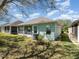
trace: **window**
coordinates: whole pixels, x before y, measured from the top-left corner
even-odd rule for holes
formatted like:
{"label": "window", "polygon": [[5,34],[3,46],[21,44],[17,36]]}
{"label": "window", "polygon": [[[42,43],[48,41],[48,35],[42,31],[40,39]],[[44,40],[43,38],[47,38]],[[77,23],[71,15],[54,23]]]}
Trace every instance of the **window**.
{"label": "window", "polygon": [[47,26],[46,30],[46,34],[51,34],[51,31],[50,26]]}
{"label": "window", "polygon": [[27,30],[27,32],[31,32],[31,27],[28,27]]}
{"label": "window", "polygon": [[37,33],[37,26],[34,26],[34,33]]}
{"label": "window", "polygon": [[32,26],[25,26],[25,30],[24,28],[25,34],[32,34]]}
{"label": "window", "polygon": [[23,33],[23,27],[18,27],[18,31],[19,33]]}
{"label": "window", "polygon": [[6,28],[5,26],[5,31],[8,32],[9,32],[9,26],[7,26]]}

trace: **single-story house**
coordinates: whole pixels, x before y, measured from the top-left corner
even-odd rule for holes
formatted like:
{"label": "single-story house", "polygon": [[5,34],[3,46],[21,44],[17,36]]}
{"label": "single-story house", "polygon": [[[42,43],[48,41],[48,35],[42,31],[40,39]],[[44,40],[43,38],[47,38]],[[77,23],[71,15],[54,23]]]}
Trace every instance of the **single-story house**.
{"label": "single-story house", "polygon": [[40,18],[36,18],[28,21],[24,23],[21,21],[19,21],[19,20],[9,24],[4,24],[6,25],[1,26],[1,32],[7,32],[5,33],[15,34],[22,35],[30,37],[34,37],[35,34],[39,34],[45,37],[44,38],[44,39],[48,39],[53,40],[57,38],[61,33],[62,26],[59,22],[51,20],[47,18],[43,17],[38,17]]}
{"label": "single-story house", "polygon": [[68,29],[69,33],[69,37],[71,37],[75,39],[79,42],[79,20],[75,20],[77,21],[74,21]]}
{"label": "single-story house", "polygon": [[61,24],[56,21],[54,21],[44,17],[38,17],[40,18],[36,18],[28,21],[24,23],[19,24],[18,27],[18,34],[21,35],[25,35],[31,37],[35,34],[39,34],[43,36],[44,36],[45,39],[52,39],[53,40],[59,36],[61,32],[62,26]]}
{"label": "single-story house", "polygon": [[0,31],[4,33],[14,34],[18,34],[18,24],[23,23],[22,21],[18,20],[16,21],[11,23],[5,24],[0,26]]}

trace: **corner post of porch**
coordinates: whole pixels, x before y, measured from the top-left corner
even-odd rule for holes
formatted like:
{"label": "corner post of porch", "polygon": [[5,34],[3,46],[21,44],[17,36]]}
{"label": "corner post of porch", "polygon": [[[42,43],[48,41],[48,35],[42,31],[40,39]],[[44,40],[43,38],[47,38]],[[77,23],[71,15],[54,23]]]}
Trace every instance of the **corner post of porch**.
{"label": "corner post of porch", "polygon": [[32,36],[34,32],[34,26],[32,26]]}
{"label": "corner post of porch", "polygon": [[11,26],[9,27],[10,31],[9,29],[9,34],[11,34]]}
{"label": "corner post of porch", "polygon": [[18,29],[18,25],[17,28],[17,35],[19,33]]}
{"label": "corner post of porch", "polygon": [[5,31],[5,27],[3,27],[5,26],[1,27],[1,32],[4,33]]}
{"label": "corner post of porch", "polygon": [[78,33],[77,31],[77,39],[79,43],[79,25],[78,23],[77,29]]}

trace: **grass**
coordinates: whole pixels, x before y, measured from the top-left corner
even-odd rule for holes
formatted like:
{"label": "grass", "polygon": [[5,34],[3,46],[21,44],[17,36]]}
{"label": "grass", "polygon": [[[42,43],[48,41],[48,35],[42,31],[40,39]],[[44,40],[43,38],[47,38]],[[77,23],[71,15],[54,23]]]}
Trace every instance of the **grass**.
{"label": "grass", "polygon": [[[21,37],[17,39],[18,36],[19,37],[18,35],[9,35],[11,34],[7,35],[9,34],[0,33],[0,42],[5,43],[5,47],[4,45],[0,45],[0,54],[4,55],[2,56],[0,56],[0,57],[4,57],[3,56],[8,59],[17,59],[15,58],[20,59],[78,59],[79,57],[79,46],[74,45],[72,42],[65,40],[57,41],[49,42],[51,41],[42,40],[44,41],[41,40],[39,41],[35,40],[30,39],[32,38],[24,37],[19,36]],[[12,41],[9,39],[14,38],[20,41],[16,41],[12,40]],[[65,37],[62,39],[66,38],[67,40],[67,35],[62,36]],[[10,47],[13,46],[20,46],[18,47],[14,48],[16,47]],[[9,45],[8,46],[6,42],[8,42]],[[24,40],[19,40],[19,39],[23,38],[22,39]],[[7,38],[8,36],[8,40]]]}

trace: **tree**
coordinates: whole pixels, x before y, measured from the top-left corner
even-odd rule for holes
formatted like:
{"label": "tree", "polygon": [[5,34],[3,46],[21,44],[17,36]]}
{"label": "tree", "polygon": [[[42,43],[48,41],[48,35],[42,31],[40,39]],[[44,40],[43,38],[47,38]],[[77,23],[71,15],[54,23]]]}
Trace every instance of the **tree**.
{"label": "tree", "polygon": [[[9,7],[11,6],[11,4],[13,4],[16,5],[17,8],[21,11],[22,15],[24,15],[29,17],[29,15],[24,10],[26,8],[26,6],[32,6],[32,5],[35,5],[36,3],[38,3],[38,2],[41,3],[43,5],[42,9],[47,9],[50,8],[50,9],[54,9],[55,8],[55,4],[54,4],[55,3],[54,0],[0,0],[0,17],[1,19],[4,18],[4,15],[5,15],[5,20],[4,21],[9,20],[9,19],[7,19],[8,16],[10,19],[11,17],[17,18],[12,15],[8,14]],[[45,4],[45,3],[47,3]],[[47,4],[47,5],[46,5]],[[1,21],[2,21],[2,20]]]}
{"label": "tree", "polygon": [[63,30],[64,32],[68,32],[68,27],[71,25],[72,21],[68,19],[60,19],[56,21],[60,22],[63,26]]}

